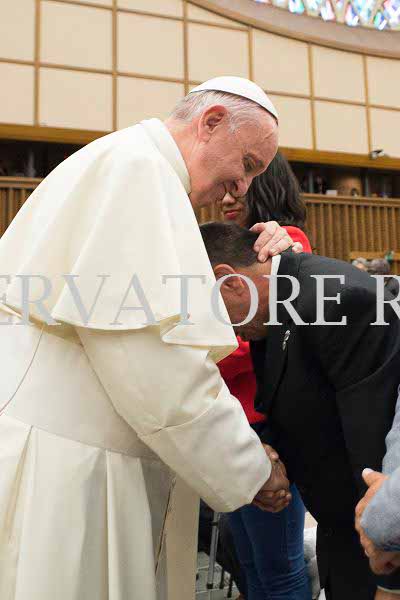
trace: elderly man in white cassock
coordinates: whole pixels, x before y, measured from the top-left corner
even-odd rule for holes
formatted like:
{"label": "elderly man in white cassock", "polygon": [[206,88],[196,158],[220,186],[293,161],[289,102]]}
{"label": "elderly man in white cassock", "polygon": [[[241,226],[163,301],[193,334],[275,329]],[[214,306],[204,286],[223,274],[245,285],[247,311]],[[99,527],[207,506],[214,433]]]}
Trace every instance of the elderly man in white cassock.
{"label": "elderly man in white cassock", "polygon": [[[238,401],[229,394],[215,363],[236,348],[233,329],[212,315],[209,298],[215,281],[192,210],[221,200],[228,190],[233,196],[244,196],[254,176],[266,170],[277,149],[277,119],[275,109],[263,91],[251,82],[237,78],[218,78],[200,86],[183,99],[164,123],[155,118],[96,140],[63,162],[41,184],[24,205],[0,241],[1,308],[0,475],[0,600],[187,600],[193,599],[197,497],[201,495],[214,510],[231,511],[254,500],[272,510],[285,506],[287,481],[279,461],[251,430]],[[260,258],[284,250],[292,242],[276,224],[258,225]],[[182,275],[190,275],[188,308],[182,319],[181,295]],[[229,320],[222,305],[222,317]]]}

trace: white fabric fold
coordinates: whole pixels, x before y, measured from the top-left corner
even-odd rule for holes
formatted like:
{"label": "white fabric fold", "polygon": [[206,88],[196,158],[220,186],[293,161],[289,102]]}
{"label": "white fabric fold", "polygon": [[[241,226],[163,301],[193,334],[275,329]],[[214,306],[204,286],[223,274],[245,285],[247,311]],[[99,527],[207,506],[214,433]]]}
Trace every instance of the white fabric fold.
{"label": "white fabric fold", "polygon": [[[29,300],[41,299],[45,290],[44,277],[51,282],[51,289],[42,303],[54,321],[103,330],[128,330],[141,328],[149,324],[149,313],[142,310],[119,310],[125,307],[140,307],[143,301],[131,285],[133,275],[143,291],[157,323],[164,323],[164,342],[215,347],[215,358],[222,358],[237,346],[231,327],[220,322],[213,314],[211,308],[211,293],[215,280],[188,196],[190,181],[185,164],[173,139],[161,121],[153,120],[106,136],[84,148],[62,163],[43,181],[17,215],[0,242],[0,276],[12,276],[9,286],[6,278],[0,280],[0,292],[7,294],[4,303],[21,314],[23,308],[21,275],[32,276],[29,280]],[[163,280],[163,276],[179,276],[183,275],[204,276],[204,284],[199,279],[189,282],[189,310],[191,325],[179,325],[181,309],[181,282],[176,279]],[[29,306],[29,316],[40,321],[49,320],[40,305],[32,302]],[[220,299],[221,316],[229,323],[226,309]],[[75,276],[68,284],[64,278],[66,274]]]}
{"label": "white fabric fold", "polygon": [[[199,347],[174,345],[170,346],[162,341],[158,326],[132,332],[97,332],[91,329],[79,328],[78,333],[91,363],[118,413],[129,423],[139,436],[163,461],[217,511],[231,511],[251,501],[270,475],[270,463],[257,436],[249,427],[246,417],[238,400],[231,396],[207,350]],[[137,356],[138,347],[143,355],[152,357],[153,361],[141,361]]]}

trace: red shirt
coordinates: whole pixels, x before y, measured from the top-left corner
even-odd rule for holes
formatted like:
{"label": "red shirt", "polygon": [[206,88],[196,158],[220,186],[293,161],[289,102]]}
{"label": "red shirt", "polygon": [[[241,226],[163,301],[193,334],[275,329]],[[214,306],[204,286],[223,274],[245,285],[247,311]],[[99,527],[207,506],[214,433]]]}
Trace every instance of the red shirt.
{"label": "red shirt", "polygon": [[[265,420],[265,416],[255,411],[254,406],[254,401],[256,390],[256,381],[250,353],[249,343],[244,341],[237,337],[239,347],[230,355],[218,363],[221,374],[231,393],[234,396],[240,401],[250,424]],[[311,245],[306,235],[301,229],[291,226],[284,226],[294,242],[301,242],[303,246],[303,252],[312,253]]]}
{"label": "red shirt", "polygon": [[265,420],[265,416],[255,411],[254,406],[254,399],[256,391],[256,379],[254,373],[250,352],[249,343],[244,341],[237,337],[239,346],[234,352],[218,363],[220,372],[228,387],[232,395],[236,397],[241,403],[250,424]]}

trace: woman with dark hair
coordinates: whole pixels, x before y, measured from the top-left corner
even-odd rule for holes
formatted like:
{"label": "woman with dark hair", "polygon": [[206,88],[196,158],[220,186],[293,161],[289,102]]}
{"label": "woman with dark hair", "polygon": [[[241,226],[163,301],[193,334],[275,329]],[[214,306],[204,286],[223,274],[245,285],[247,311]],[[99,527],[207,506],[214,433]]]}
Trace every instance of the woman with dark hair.
{"label": "woman with dark hair", "polygon": [[222,215],[224,220],[231,220],[244,227],[250,227],[266,218],[270,221],[276,221],[287,230],[294,242],[301,242],[304,252],[312,252],[309,240],[304,232],[306,217],[306,207],[300,195],[300,188],[297,180],[288,162],[282,154],[278,152],[266,171],[254,179],[245,197],[239,198],[234,198],[230,194],[226,194],[221,204]]}
{"label": "woman with dark hair", "polygon": [[248,208],[248,214],[247,221],[249,226],[262,220],[265,216],[269,216],[269,220],[273,220],[285,226],[292,226],[304,230],[306,218],[306,207],[300,196],[300,188],[297,179],[285,157],[278,152],[265,173],[255,178],[247,193],[246,200]]}
{"label": "woman with dark hair", "polygon": [[[292,485],[291,490],[293,498],[291,504],[280,513],[264,512],[252,505],[243,507],[230,515],[230,523],[240,564],[245,575],[246,589],[244,596],[245,600],[311,600],[311,590],[304,559],[304,529],[305,509],[296,487]],[[245,198],[234,198],[227,193],[221,204],[223,219],[232,221],[249,228],[257,223],[274,220],[286,228],[292,240],[302,242],[304,252],[311,252],[311,246],[303,230],[306,219],[306,207],[300,196],[299,185],[286,159],[279,152],[265,173],[255,178]],[[232,394],[239,399],[251,425],[258,434],[263,429],[265,417],[254,410],[256,382],[248,343],[238,338],[239,347],[235,352],[219,363],[220,371]]]}

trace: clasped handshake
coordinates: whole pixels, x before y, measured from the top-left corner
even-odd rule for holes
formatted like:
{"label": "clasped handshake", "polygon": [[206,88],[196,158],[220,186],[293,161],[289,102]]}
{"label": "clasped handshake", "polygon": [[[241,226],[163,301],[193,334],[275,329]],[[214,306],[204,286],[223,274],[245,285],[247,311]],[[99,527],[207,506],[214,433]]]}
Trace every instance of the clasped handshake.
{"label": "clasped handshake", "polygon": [[275,513],[280,511],[287,507],[292,498],[289,489],[290,484],[287,475],[285,467],[276,451],[270,446],[264,445],[265,451],[271,462],[271,474],[269,478],[254,498],[253,503],[259,508],[266,511]]}

